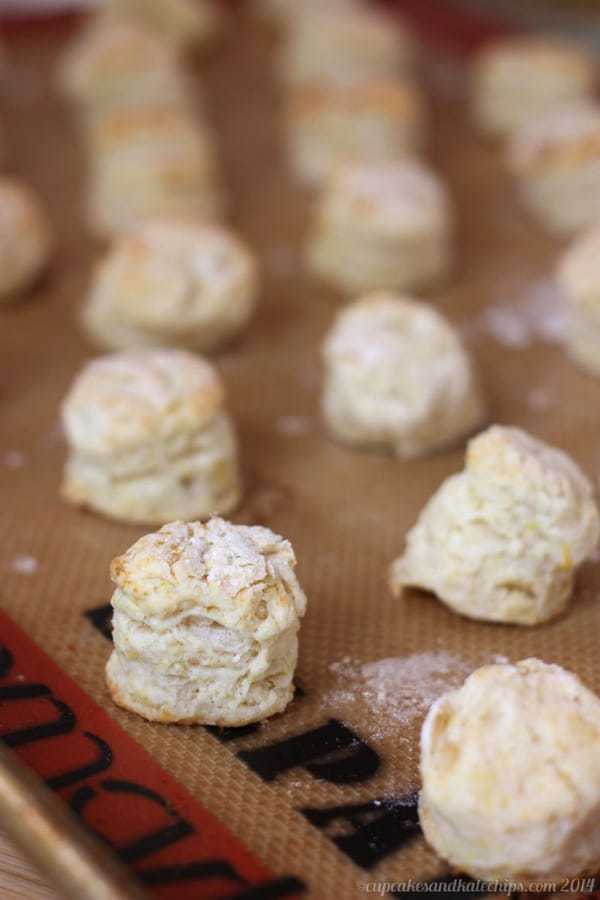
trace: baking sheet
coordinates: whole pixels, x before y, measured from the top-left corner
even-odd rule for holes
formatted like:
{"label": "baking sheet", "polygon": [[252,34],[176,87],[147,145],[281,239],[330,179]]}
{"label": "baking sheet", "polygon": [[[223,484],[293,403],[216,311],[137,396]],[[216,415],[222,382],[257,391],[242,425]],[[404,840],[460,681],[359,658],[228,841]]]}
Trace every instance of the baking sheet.
{"label": "baking sheet", "polygon": [[[59,404],[77,370],[94,352],[77,326],[77,312],[101,248],[84,232],[82,206],[85,162],[70,113],[52,87],[55,62],[72,30],[65,25],[14,33],[2,107],[11,171],[27,179],[44,196],[57,234],[57,253],[51,272],[29,300],[1,310],[0,471],[3,511],[0,520],[0,607],[84,691],[276,879],[286,879],[287,892],[252,896],[359,897],[368,885],[444,878],[449,871],[422,842],[416,823],[418,732],[427,702],[474,667],[503,655],[514,661],[532,654],[572,669],[600,692],[600,663],[596,647],[600,618],[598,565],[583,568],[571,610],[559,621],[533,629],[482,624],[457,617],[429,596],[412,592],[395,601],[385,588],[387,565],[401,551],[406,531],[441,480],[462,466],[463,448],[410,463],[342,448],[326,439],[319,420],[320,343],[343,299],[309,278],[302,265],[303,241],[313,198],[289,179],[282,146],[280,96],[272,75],[273,37],[241,11],[225,45],[209,61],[196,64],[198,84],[205,83],[232,200],[232,222],[259,253],[263,266],[262,304],[247,336],[217,359],[240,433],[247,492],[236,522],[267,524],[293,541],[310,607],[301,632],[298,682],[302,690],[285,714],[255,728],[221,734],[208,729],[150,724],[111,705],[102,671],[111,647],[101,628],[110,594],[108,563],[144,532],[67,507],[57,496],[65,450],[58,422]],[[480,142],[470,129],[465,109],[462,62],[432,54],[425,74],[434,100],[429,159],[448,180],[457,206],[456,268],[450,285],[430,298],[462,329],[480,368],[492,421],[517,425],[568,451],[596,480],[600,459],[599,413],[600,382],[576,370],[554,342],[561,318],[551,273],[561,244],[541,234],[519,210],[498,148]],[[189,874],[178,882],[147,885],[151,896],[185,899],[224,896],[223,885]],[[43,768],[44,741],[14,749]],[[91,822],[108,836],[114,822]],[[363,666],[391,658],[396,661],[364,671]],[[0,728],[6,732],[5,703],[0,705]],[[152,854],[132,863],[147,870]],[[230,897],[250,889],[231,883]],[[71,801],[74,787],[60,790]]]}

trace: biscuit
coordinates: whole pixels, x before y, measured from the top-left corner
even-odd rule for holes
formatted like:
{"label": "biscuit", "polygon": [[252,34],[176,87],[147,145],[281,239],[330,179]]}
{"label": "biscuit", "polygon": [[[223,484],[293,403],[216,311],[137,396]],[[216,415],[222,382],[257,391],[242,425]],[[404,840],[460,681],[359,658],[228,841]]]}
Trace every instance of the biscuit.
{"label": "biscuit", "polygon": [[295,693],[292,681],[297,661],[299,624],[306,607],[306,598],[294,573],[296,560],[290,543],[266,528],[234,525],[216,517],[205,524],[174,522],[142,538],[111,564],[111,577],[117,588],[112,596],[114,649],[107,666],[107,682],[114,701],[119,705],[153,721],[240,727],[283,711]]}
{"label": "biscuit", "polygon": [[180,109],[163,104],[153,105],[146,104],[134,109],[113,109],[98,117],[90,128],[89,140],[91,156],[88,192],[88,221],[93,231],[103,237],[121,234],[150,219],[158,217],[180,217],[211,221],[217,221],[223,213],[224,198],[213,135]]}
{"label": "biscuit", "polygon": [[114,519],[141,524],[162,524],[175,518],[206,518],[213,514],[229,512],[239,504],[240,482],[236,437],[224,404],[224,388],[218,373],[208,362],[183,350],[169,349],[146,349],[108,355],[89,362],[76,379],[63,403],[62,418],[69,449],[63,480],[62,495],[68,502],[86,507]]}
{"label": "biscuit", "polygon": [[11,178],[1,177],[0,185],[0,302],[9,302],[16,299],[33,286],[49,262],[52,243],[50,225],[44,212],[41,207],[37,198],[27,186]]}
{"label": "biscuit", "polygon": [[325,421],[333,436],[349,444],[367,448],[389,448],[404,459],[423,455],[460,439],[480,426],[483,418],[483,402],[473,368],[458,336],[445,318],[427,304],[399,296],[379,293],[354,303],[339,314],[324,346],[326,372],[322,404]]}
{"label": "biscuit", "polygon": [[253,255],[242,242],[226,229],[164,219],[151,221],[118,240],[97,268],[82,316],[83,326],[95,342],[108,349],[126,349],[135,347],[169,345],[204,351],[213,350],[242,331],[247,325],[255,306],[257,290],[257,268]]}
{"label": "biscuit", "polygon": [[583,49],[571,43],[553,39],[527,36],[505,38],[488,44],[477,56],[471,75],[472,109],[475,124],[485,133],[492,136],[507,136],[514,130],[561,107],[576,104],[592,96],[596,79],[596,66],[593,57]]}
{"label": "biscuit", "polygon": [[286,108],[287,142],[292,169],[299,178],[310,183],[317,183],[328,177],[338,164],[346,160],[379,161],[391,161],[409,153],[418,151],[423,146],[426,127],[425,105],[421,92],[412,81],[404,79],[361,82],[357,84],[341,85],[316,83],[301,85],[289,95]]}
{"label": "biscuit", "polygon": [[391,588],[398,595],[407,585],[431,591],[454,611],[474,619],[528,625],[533,625],[554,618],[566,608],[572,594],[577,567],[595,551],[600,531],[600,521],[592,484],[568,455],[515,428],[493,426],[469,442],[465,470],[448,478],[428,502],[407,537],[405,552],[391,567]]}
{"label": "biscuit", "polygon": [[515,881],[530,885],[573,878],[583,874],[595,874],[600,866],[600,701],[573,673],[534,658],[516,663],[484,666],[469,676],[462,687],[439,698],[431,708],[422,729],[420,766],[422,782],[418,815],[426,839],[452,867],[484,881]]}
{"label": "biscuit", "polygon": [[407,159],[388,163],[346,163],[337,168],[326,183],[319,199],[308,241],[307,262],[313,273],[340,289],[354,293],[382,290],[419,290],[438,282],[446,276],[451,264],[453,211],[445,186],[433,172],[419,162]]}
{"label": "biscuit", "polygon": [[293,21],[293,28],[288,29],[279,62],[279,74],[285,84],[294,87],[306,82],[344,83],[383,78],[390,78],[413,70],[417,55],[417,43],[412,31],[395,16],[392,20],[386,13],[366,8],[346,8],[342,13],[333,9],[314,9],[310,14],[296,15]]}
{"label": "biscuit", "polygon": [[204,48],[211,45],[220,32],[222,24],[222,17],[219,7],[211,0],[109,0],[109,6],[118,15],[124,15],[132,17],[153,29],[164,39],[183,49],[191,49]]}
{"label": "biscuit", "polygon": [[561,259],[558,271],[558,279],[568,303],[568,321],[566,337],[567,352],[572,359],[591,373],[600,376],[600,226],[596,225],[578,237]]}
{"label": "biscuit", "polygon": [[63,56],[58,74],[60,87],[65,95],[73,102],[88,109],[113,105],[133,105],[145,102],[181,102],[186,90],[178,55],[171,45],[151,29],[132,19],[108,14],[100,14],[92,18],[90,24],[78,34]]}
{"label": "biscuit", "polygon": [[522,202],[541,225],[556,233],[569,233],[594,224],[600,219],[600,104],[583,103],[551,113],[516,131],[510,143],[508,157],[509,167],[516,177]]}

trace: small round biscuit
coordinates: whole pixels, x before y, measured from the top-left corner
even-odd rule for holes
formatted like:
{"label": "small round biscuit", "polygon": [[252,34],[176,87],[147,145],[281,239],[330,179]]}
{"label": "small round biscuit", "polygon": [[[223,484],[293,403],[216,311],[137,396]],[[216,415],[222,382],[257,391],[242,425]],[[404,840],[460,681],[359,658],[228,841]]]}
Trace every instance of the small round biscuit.
{"label": "small round biscuit", "polygon": [[516,663],[484,666],[469,676],[462,687],[441,697],[431,708],[421,731],[421,785],[419,816],[426,840],[452,867],[484,881],[516,881],[531,885],[552,881],[556,883],[585,874],[595,874],[600,866],[600,701],[573,673],[534,658]]}
{"label": "small round biscuit", "polygon": [[523,204],[542,226],[556,233],[569,233],[594,224],[600,219],[600,104],[583,103],[553,112],[515,131],[510,144],[508,159],[510,169],[516,177]]}
{"label": "small round biscuit", "polygon": [[407,585],[431,591],[454,611],[475,619],[533,626],[555,617],[565,609],[571,597],[577,567],[595,552],[600,532],[600,521],[592,484],[568,455],[515,428],[493,426],[469,442],[465,470],[447,479],[428,502],[407,537],[405,552],[391,567],[391,588],[398,595]]}
{"label": "small round biscuit", "polygon": [[161,524],[174,518],[191,519],[229,512],[238,505],[240,498],[240,480],[236,439],[230,419],[224,407],[224,389],[219,375],[208,362],[183,350],[167,349],[148,349],[108,355],[88,363],[76,379],[63,404],[62,417],[69,449],[62,486],[62,497],[77,505],[87,507],[114,519],[143,524]]}
{"label": "small round biscuit", "polygon": [[391,77],[411,71],[415,65],[417,46],[413,33],[399,18],[373,9],[356,7],[340,12],[334,9],[315,9],[309,14],[295,16],[292,29],[288,29],[279,64],[279,71],[284,84],[294,87],[306,82],[344,83]]}
{"label": "small round biscuit", "polygon": [[114,236],[126,232],[143,222],[158,217],[180,217],[211,221],[219,220],[223,209],[223,195],[213,135],[182,110],[164,104],[146,105],[133,109],[114,109],[97,118],[90,129],[89,142],[92,156],[88,197],[88,217],[91,228],[101,237]]}
{"label": "small round biscuit", "polygon": [[595,60],[583,48],[557,39],[519,36],[506,38],[492,42],[478,54],[472,70],[472,98],[473,116],[477,125],[484,133],[494,136],[505,136],[514,130],[559,108],[590,98],[593,94],[597,74]]}
{"label": "small round biscuit", "polygon": [[180,102],[185,92],[185,83],[177,54],[169,44],[151,29],[132,19],[104,13],[92,18],[91,22],[75,39],[63,57],[59,73],[59,82],[63,92],[74,102],[87,108],[110,105],[137,104],[143,102]]}
{"label": "small round biscuit", "polygon": [[471,363],[458,336],[448,322],[429,305],[399,296],[381,294],[370,296],[351,305],[340,313],[324,345],[326,372],[322,405],[325,421],[334,437],[356,446],[391,448],[398,456],[409,458],[426,454],[460,439],[480,426],[483,418],[483,402]]}
{"label": "small round biscuit", "polygon": [[170,220],[155,220],[144,225],[117,241],[97,269],[82,316],[83,325],[94,341],[109,349],[125,349],[135,347],[169,345],[204,351],[213,350],[241,332],[247,325],[255,306],[257,291],[257,268],[254,257],[242,242],[226,229]]}
{"label": "small round biscuit", "polygon": [[114,648],[106,669],[109,688],[115,703],[152,721],[240,727],[283,711],[294,695],[293,678],[297,660],[299,624],[307,603],[294,572],[296,560],[290,543],[264,527],[237,526],[217,518],[205,524],[175,522],[138,540],[124,555],[113,560],[110,577],[117,586],[112,599]]}
{"label": "small round biscuit", "polygon": [[419,162],[408,159],[386,163],[347,163],[337,168],[328,181],[318,202],[308,242],[308,264],[314,273],[338,288],[354,293],[378,290],[419,290],[438,282],[447,274],[451,263],[451,242],[453,227],[453,212],[445,186],[433,172]]}
{"label": "small round biscuit", "polygon": [[591,373],[600,376],[600,226],[596,226],[579,236],[561,259],[558,272],[558,279],[566,297],[568,305],[568,322],[566,338],[566,348],[571,358]]}
{"label": "small round biscuit", "polygon": [[50,226],[37,198],[27,186],[13,179],[4,177],[0,179],[0,302],[9,302],[16,299],[33,286],[47,265],[51,254],[51,237]]}
{"label": "small round biscuit", "polygon": [[328,177],[338,164],[346,160],[391,161],[418,150],[423,146],[426,127],[425,103],[421,92],[411,80],[395,79],[342,85],[316,83],[299,86],[288,98],[286,114],[287,124],[287,144],[293,170],[298,177],[310,183],[317,183]]}
{"label": "small round biscuit", "polygon": [[156,31],[164,39],[183,49],[202,49],[211,45],[220,32],[222,25],[222,15],[220,9],[213,0],[109,0],[109,8],[114,8],[115,14],[130,16]]}

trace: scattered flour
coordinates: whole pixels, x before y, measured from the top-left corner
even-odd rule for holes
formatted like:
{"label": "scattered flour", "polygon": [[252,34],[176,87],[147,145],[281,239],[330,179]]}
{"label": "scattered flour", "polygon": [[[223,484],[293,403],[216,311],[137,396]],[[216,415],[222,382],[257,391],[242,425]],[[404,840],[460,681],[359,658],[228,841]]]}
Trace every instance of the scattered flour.
{"label": "scattered flour", "polygon": [[298,437],[309,433],[311,429],[311,422],[310,417],[298,415],[286,415],[278,418],[276,422],[276,430],[281,434],[290,437]]}
{"label": "scattered flour", "polygon": [[16,450],[10,450],[5,454],[4,458],[4,462],[7,467],[12,468],[18,468],[24,465],[24,456],[20,451]]}
{"label": "scattered flour", "polygon": [[39,563],[34,557],[27,555],[17,555],[12,562],[12,568],[14,572],[25,575],[33,575],[38,569]]}
{"label": "scattered flour", "polygon": [[330,665],[330,670],[334,676],[334,688],[323,698],[327,708],[346,716],[352,721],[352,716],[360,716],[361,727],[376,741],[391,738],[414,745],[418,738],[418,729],[433,702],[444,694],[461,686],[467,676],[480,665],[509,663],[509,659],[503,655],[486,656],[476,663],[469,662],[441,650],[414,654],[404,657],[388,658],[364,664],[347,657]]}
{"label": "scattered flour", "polygon": [[473,667],[445,651],[420,653],[398,658],[388,658],[361,665],[347,658],[332,664],[330,668],[336,678],[336,688],[326,699],[328,703],[344,706],[353,701],[365,706],[373,720],[374,737],[384,738],[393,734],[401,738],[404,730],[424,717],[432,703],[440,696],[448,691],[460,686]]}
{"label": "scattered flour", "polygon": [[565,331],[566,323],[566,311],[559,291],[552,279],[543,279],[528,286],[521,297],[511,303],[495,305],[484,310],[475,324],[476,330],[490,334],[502,345],[515,349],[524,349],[536,341],[553,344],[561,342]]}
{"label": "scattered flour", "polygon": [[409,724],[415,717],[426,713],[430,706],[439,696],[461,683],[468,673],[469,669],[462,661],[444,652],[415,654],[404,658],[388,658],[362,666],[361,673],[364,680],[366,698],[382,711],[402,724]]}
{"label": "scattered flour", "polygon": [[529,330],[526,323],[521,318],[518,309],[511,307],[490,307],[483,313],[480,320],[484,330],[491,334],[497,341],[505,346],[513,348],[522,348],[529,345]]}

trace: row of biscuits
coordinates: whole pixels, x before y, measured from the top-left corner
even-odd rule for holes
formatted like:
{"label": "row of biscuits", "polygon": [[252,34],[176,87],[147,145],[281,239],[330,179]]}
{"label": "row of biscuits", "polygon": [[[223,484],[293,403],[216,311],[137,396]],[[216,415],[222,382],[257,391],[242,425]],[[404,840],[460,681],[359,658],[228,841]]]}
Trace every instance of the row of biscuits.
{"label": "row of biscuits", "polygon": [[[208,253],[203,224],[147,221],[145,204],[112,217],[117,197],[108,203],[111,232],[127,233],[119,238],[100,270],[84,315],[88,330],[104,345],[126,351],[92,361],[78,377],[63,407],[70,454],[65,471],[65,497],[121,520],[160,523],[174,519],[206,518],[237,506],[241,492],[234,431],[223,401],[223,386],[211,364],[177,347],[209,348],[204,342],[205,287],[236,268],[224,248]],[[298,629],[307,602],[293,572],[295,560],[290,544],[265,528],[236,526],[214,517],[207,522],[173,522],[141,539],[112,565],[115,646],[106,670],[109,688],[117,704],[155,721],[240,725],[265,718],[284,709],[292,696]],[[475,672],[460,691],[444,698],[432,709],[422,732],[421,821],[426,835],[438,852],[461,869],[482,877],[569,877],[598,867],[600,844],[600,765],[595,750],[600,735],[600,702],[574,676],[534,660]],[[562,453],[513,428],[490,427],[469,444],[465,471],[451,478],[438,490],[408,538],[406,551],[390,570],[393,590],[415,584],[435,591],[444,602],[464,615],[533,625],[561,613],[571,596],[576,567],[594,552],[600,528],[594,490],[576,464]],[[397,242],[404,237],[406,215],[394,217],[416,180],[405,169],[388,205],[386,170],[375,188],[376,205],[387,207],[375,221],[369,216],[335,270],[344,273],[364,240],[375,235],[364,264],[356,267],[359,274],[372,263],[375,281],[364,286],[388,289],[342,311],[325,345],[324,414],[332,435],[363,447],[391,446],[401,457],[421,454],[463,437],[482,425],[483,404],[474,370],[454,329],[428,305],[389,293],[397,273],[389,264],[403,248],[403,272],[420,247]],[[212,335],[226,318],[230,295],[210,293],[215,318],[207,332]],[[527,805],[506,801],[507,790],[519,798],[523,784],[536,773],[532,797]],[[507,739],[496,711],[505,707],[511,723],[511,747],[499,754],[498,747]],[[240,266],[238,295],[248,302],[251,262]],[[417,173],[415,195],[431,176],[419,163],[409,163]],[[365,62],[352,57],[343,62],[351,80]],[[296,70],[311,62],[310,43],[296,55]],[[97,140],[95,110],[85,124],[92,144]],[[391,223],[392,250],[379,253]],[[560,742],[565,731],[577,739],[575,749]],[[137,96],[125,120],[144,105]],[[194,327],[181,316],[191,306]]]}
{"label": "row of biscuits", "polygon": [[[259,4],[259,9],[278,23],[283,41],[277,68],[283,90],[285,132],[291,172],[318,189],[307,249],[307,261],[314,273],[344,292],[384,289],[423,290],[442,279],[451,268],[453,211],[446,187],[422,160],[427,143],[428,106],[418,73],[418,42],[397,18],[392,29],[386,16],[349,0],[328,11],[310,6],[292,11],[287,4]],[[565,234],[595,223],[600,215],[600,107],[593,97],[597,79],[597,63],[588,53],[568,41],[536,37],[499,39],[480,52],[472,67],[470,82],[472,120],[482,135],[507,138],[506,162],[515,179],[523,205],[548,229]]]}
{"label": "row of biscuits", "polygon": [[[525,884],[596,872],[600,857],[600,831],[596,825],[600,802],[600,771],[596,751],[600,729],[600,701],[569,673],[534,659],[517,664],[486,667],[470,677],[461,690],[442,698],[431,710],[422,730],[420,820],[427,840],[454,866],[484,880],[520,880]],[[406,583],[432,589],[456,610],[470,616],[531,624],[555,616],[569,601],[576,567],[596,549],[599,531],[598,511],[591,483],[568,457],[516,429],[494,427],[470,443],[465,472],[448,480],[428,505],[407,540],[406,554],[392,566],[392,587],[399,592]],[[379,413],[382,391],[368,364],[387,355],[380,350],[390,335],[390,328],[382,329],[386,340],[373,340],[381,314],[402,317],[389,296],[361,302],[341,316],[341,339],[331,338],[327,362],[333,387],[327,409],[337,412],[339,395],[353,412],[373,414],[375,442],[383,440],[390,421]],[[559,47],[556,81],[551,60],[549,81],[526,77],[523,91],[518,79],[507,86],[509,112],[520,107],[509,95],[522,92],[521,115],[533,117],[588,92],[591,82],[560,70],[564,59]],[[260,9],[276,13],[287,28],[298,19],[284,0],[264,0]],[[369,203],[357,204],[343,220],[345,227],[369,213]],[[350,251],[333,274],[339,286],[346,287],[340,275],[355,256]],[[337,384],[335,350],[341,346],[337,365],[350,371],[348,381]],[[567,174],[565,188],[589,177],[589,171]],[[388,280],[364,285],[364,289],[397,287]],[[560,192],[549,224],[562,217]],[[367,359],[361,379],[356,377],[361,355]],[[406,347],[413,333],[403,346],[407,369],[413,360]],[[389,270],[375,267],[376,277],[390,278]],[[354,443],[364,441],[364,432],[349,434]],[[305,145],[294,161],[310,159]],[[344,241],[348,235],[340,229],[330,239]],[[594,178],[592,170],[591,201],[587,209],[594,210]],[[371,208],[383,205],[384,186]],[[538,185],[531,183],[534,209]],[[488,108],[493,113],[497,98],[492,97]],[[400,392],[397,413],[406,395]],[[367,227],[360,236],[369,242]],[[358,239],[351,251],[362,249]],[[503,99],[495,110],[502,114]]]}
{"label": "row of biscuits", "polygon": [[77,379],[64,406],[64,424],[72,450],[65,472],[63,495],[73,502],[125,521],[162,523],[171,519],[191,519],[229,512],[239,504],[241,490],[234,428],[225,409],[222,382],[213,367],[201,358],[172,350],[143,352],[143,347],[178,346],[210,351],[244,328],[253,311],[258,277],[253,257],[240,240],[218,222],[223,214],[223,193],[215,138],[204,113],[193,110],[182,50],[205,40],[207,13],[214,25],[214,7],[161,0],[149,5],[117,0],[87,23],[67,51],[60,68],[60,86],[74,107],[89,159],[88,216],[92,231],[113,241],[95,271],[81,315],[82,326],[95,344],[112,350],[140,348],[140,353],[118,354],[94,360]]}
{"label": "row of biscuits", "polygon": [[192,107],[180,46],[148,23],[141,4],[142,15],[136,15],[137,4],[124,3],[96,14],[82,30],[64,58],[60,74],[61,87],[72,103],[88,159],[87,213],[91,230],[102,238],[110,238],[157,215],[192,217],[204,221],[214,221],[222,216],[224,200],[214,136],[205,116]]}
{"label": "row of biscuits", "polygon": [[61,66],[61,85],[78,110],[90,162],[88,193],[90,227],[99,235],[112,238],[112,244],[94,274],[87,301],[82,311],[82,325],[94,343],[107,350],[167,344],[203,351],[212,351],[244,328],[253,312],[257,287],[256,262],[241,240],[220,222],[225,206],[215,138],[205,115],[193,110],[178,42],[175,46],[131,14],[129,2],[96,16],[72,44]]}
{"label": "row of biscuits", "polygon": [[428,121],[427,101],[419,78],[419,43],[407,26],[383,13],[353,1],[329,10],[309,8],[293,14],[284,25],[277,69],[283,92],[284,131],[292,175],[318,190],[306,254],[309,269],[336,288],[349,293],[382,289],[423,290],[444,277],[450,268],[454,210],[444,183],[419,157],[427,143]]}
{"label": "row of biscuits", "polygon": [[[216,185],[216,153],[207,132],[195,126],[186,96],[185,78],[179,60],[182,48],[204,46],[216,33],[220,16],[209,1],[197,5],[186,0],[152,0],[148,4],[131,0],[112,0],[104,11],[93,18],[66,57],[59,77],[64,91],[77,105],[82,129],[92,161],[89,194],[89,218],[95,232],[109,235],[155,211],[214,216],[221,201]],[[52,242],[47,219],[35,193],[15,179],[3,178],[0,182],[2,276],[0,280],[0,299],[7,302],[23,295],[38,279],[49,262]]]}
{"label": "row of biscuits", "polygon": [[568,311],[565,346],[572,359],[593,374],[600,374],[600,292],[595,285],[600,248],[600,105],[597,101],[598,68],[596,59],[581,48],[567,42],[530,37],[501,41],[481,51],[472,70],[472,106],[473,120],[484,136],[507,141],[505,160],[516,181],[521,199],[538,223],[560,236],[575,233],[572,245],[562,256],[558,266],[557,277]]}
{"label": "row of biscuits", "polygon": [[[61,490],[65,499],[115,519],[146,524],[209,518],[208,524],[176,522],[143,539],[112,564],[115,649],[107,665],[107,681],[114,701],[152,720],[237,725],[265,718],[284,709],[292,697],[299,622],[307,602],[293,574],[295,559],[289,543],[266,529],[235,526],[213,516],[237,508],[242,490],[235,429],[226,409],[223,382],[210,362],[183,349],[212,351],[244,328],[253,311],[258,287],[256,261],[242,241],[220,222],[223,206],[215,143],[208,124],[192,113],[179,50],[200,36],[201,5],[177,0],[157,0],[148,4],[116,0],[84,29],[68,52],[61,69],[61,86],[76,108],[90,162],[89,223],[93,232],[112,242],[92,276],[89,294],[81,313],[81,325],[97,346],[125,351],[94,359],[76,379],[63,406],[63,423],[70,449]],[[162,602],[156,591],[156,577],[163,584]],[[168,14],[178,10],[183,14],[177,21]],[[202,596],[197,591],[199,577],[204,585]]]}

